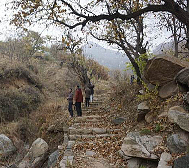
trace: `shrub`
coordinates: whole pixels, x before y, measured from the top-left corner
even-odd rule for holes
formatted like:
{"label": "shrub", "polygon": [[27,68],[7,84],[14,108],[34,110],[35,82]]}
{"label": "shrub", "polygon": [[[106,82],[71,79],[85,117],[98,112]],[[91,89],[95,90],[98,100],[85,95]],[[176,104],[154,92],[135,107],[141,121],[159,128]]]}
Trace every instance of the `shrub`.
{"label": "shrub", "polygon": [[30,86],[27,87],[19,89],[13,89],[15,90],[10,89],[6,91],[0,91],[0,105],[1,121],[11,121],[17,119],[22,116],[27,116],[31,111],[36,109],[41,102],[42,101],[42,97],[40,92],[34,87]]}
{"label": "shrub", "polygon": [[41,90],[42,89],[42,85],[39,80],[36,76],[26,69],[22,67],[14,67],[16,68],[7,69],[3,70],[0,74],[0,82],[3,83],[11,82],[12,80],[19,79],[23,79],[27,81],[28,83],[33,85],[39,89]]}

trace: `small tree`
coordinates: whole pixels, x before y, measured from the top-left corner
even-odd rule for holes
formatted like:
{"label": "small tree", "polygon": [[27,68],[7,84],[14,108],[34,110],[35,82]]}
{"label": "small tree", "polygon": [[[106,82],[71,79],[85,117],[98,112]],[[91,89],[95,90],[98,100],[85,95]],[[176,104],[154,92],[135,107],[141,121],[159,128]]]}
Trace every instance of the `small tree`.
{"label": "small tree", "polygon": [[23,61],[28,59],[29,58],[33,55],[38,51],[43,51],[44,49],[44,39],[36,32],[30,31],[23,34],[20,34],[19,37],[15,38],[8,38],[5,42],[1,42],[0,45],[1,50],[1,54],[8,55],[11,59],[16,58]]}

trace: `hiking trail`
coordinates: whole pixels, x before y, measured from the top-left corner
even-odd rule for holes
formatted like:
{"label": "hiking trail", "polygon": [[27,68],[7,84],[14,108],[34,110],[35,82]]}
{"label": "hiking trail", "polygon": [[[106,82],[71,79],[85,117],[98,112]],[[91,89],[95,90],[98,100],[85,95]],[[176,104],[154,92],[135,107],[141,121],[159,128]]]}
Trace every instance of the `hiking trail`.
{"label": "hiking trail", "polygon": [[108,119],[108,115],[109,115],[108,111],[104,110],[102,104],[103,106],[104,101],[111,93],[104,90],[103,93],[94,96],[94,100],[89,107],[82,107],[82,117],[74,117],[71,121],[70,127],[65,131],[64,140],[65,151],[63,156],[60,160],[59,166],[62,168],[66,167],[89,168],[113,168],[117,166],[115,164],[119,159],[121,163],[121,159],[116,158],[112,155],[117,155],[121,143],[120,138],[121,140],[122,131],[119,127],[112,124]]}

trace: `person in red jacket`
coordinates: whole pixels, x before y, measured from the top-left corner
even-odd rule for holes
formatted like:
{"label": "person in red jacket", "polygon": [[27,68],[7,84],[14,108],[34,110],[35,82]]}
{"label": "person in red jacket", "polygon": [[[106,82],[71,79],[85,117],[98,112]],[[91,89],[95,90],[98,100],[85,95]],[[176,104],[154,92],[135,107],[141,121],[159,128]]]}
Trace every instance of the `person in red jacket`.
{"label": "person in red jacket", "polygon": [[83,97],[81,89],[79,86],[77,86],[75,94],[75,103],[77,114],[77,116],[82,116],[82,113],[81,104],[83,101]]}

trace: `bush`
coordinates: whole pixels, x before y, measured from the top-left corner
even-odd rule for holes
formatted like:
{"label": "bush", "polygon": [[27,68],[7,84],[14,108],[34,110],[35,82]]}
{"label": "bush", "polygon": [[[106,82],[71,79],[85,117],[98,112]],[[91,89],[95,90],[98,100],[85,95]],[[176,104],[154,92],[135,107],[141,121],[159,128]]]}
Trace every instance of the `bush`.
{"label": "bush", "polygon": [[23,79],[27,81],[29,83],[27,84],[31,84],[33,85],[39,89],[41,90],[43,86],[42,85],[39,80],[36,76],[26,69],[22,67],[14,67],[16,68],[7,69],[3,70],[0,74],[0,82],[3,83],[12,82],[12,80],[19,79]]}
{"label": "bush", "polygon": [[1,121],[11,121],[17,119],[22,116],[27,116],[31,111],[36,109],[41,102],[42,101],[41,94],[35,87],[29,86],[24,88],[18,89],[13,89],[15,90],[10,89],[6,91],[0,91],[0,107]]}

